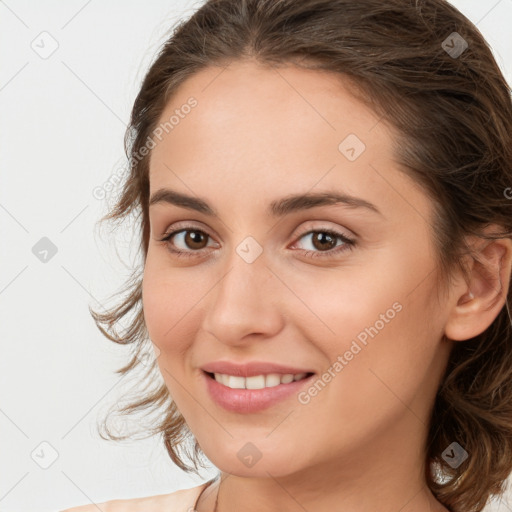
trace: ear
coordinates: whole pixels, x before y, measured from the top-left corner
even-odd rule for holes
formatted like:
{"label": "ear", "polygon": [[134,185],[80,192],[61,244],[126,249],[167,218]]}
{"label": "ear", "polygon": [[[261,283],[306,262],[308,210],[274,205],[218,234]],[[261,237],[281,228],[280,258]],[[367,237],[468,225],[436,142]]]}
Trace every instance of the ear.
{"label": "ear", "polygon": [[469,259],[468,272],[468,280],[460,280],[453,287],[449,304],[450,309],[444,333],[448,339],[459,341],[470,339],[482,333],[490,326],[506,303],[510,283],[512,267],[512,240],[507,238],[492,240],[487,240],[479,238],[473,246],[476,253]]}

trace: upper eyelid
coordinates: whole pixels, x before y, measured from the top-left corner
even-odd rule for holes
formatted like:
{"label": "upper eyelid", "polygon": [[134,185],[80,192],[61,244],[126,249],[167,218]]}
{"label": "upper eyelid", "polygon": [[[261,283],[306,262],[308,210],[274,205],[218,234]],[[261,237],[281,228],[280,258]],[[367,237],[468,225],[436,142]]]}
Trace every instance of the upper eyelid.
{"label": "upper eyelid", "polygon": [[[307,226],[299,230],[294,230],[292,237],[294,238],[295,242],[306,235],[310,234],[313,232],[333,232],[336,236],[343,237],[350,240],[355,240],[358,236],[350,230],[345,228],[331,227],[325,224],[317,227],[307,224],[316,221],[306,221]],[[184,231],[192,231],[195,229],[198,231],[204,232],[208,237],[213,238],[213,235],[210,234],[208,230],[193,224],[188,224],[187,221],[182,221],[184,224],[175,226],[171,229],[166,229],[164,233],[159,239],[166,238],[172,233],[175,236]],[[349,233],[344,232],[346,229]],[[319,220],[315,222],[323,222]]]}

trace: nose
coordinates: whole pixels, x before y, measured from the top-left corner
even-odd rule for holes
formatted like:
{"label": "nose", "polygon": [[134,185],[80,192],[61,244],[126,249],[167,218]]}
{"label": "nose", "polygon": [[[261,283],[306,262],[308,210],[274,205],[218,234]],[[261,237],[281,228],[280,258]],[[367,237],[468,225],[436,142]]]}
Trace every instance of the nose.
{"label": "nose", "polygon": [[278,302],[283,290],[278,289],[284,287],[271,271],[262,255],[251,263],[246,262],[234,251],[227,265],[227,269],[207,297],[209,301],[203,321],[203,329],[223,343],[235,346],[245,344],[256,335],[260,338],[273,338],[283,327],[283,317]]}

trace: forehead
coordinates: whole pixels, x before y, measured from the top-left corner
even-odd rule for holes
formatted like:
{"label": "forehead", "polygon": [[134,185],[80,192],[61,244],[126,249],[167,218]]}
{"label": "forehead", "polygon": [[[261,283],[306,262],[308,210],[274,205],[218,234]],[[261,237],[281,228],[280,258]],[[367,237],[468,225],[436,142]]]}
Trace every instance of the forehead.
{"label": "forehead", "polygon": [[198,72],[182,83],[169,102],[160,119],[160,139],[154,138],[156,145],[152,150],[150,164],[150,190],[171,186],[188,193],[197,191],[200,195],[233,192],[241,203],[254,202],[256,196],[270,198],[293,192],[302,192],[314,188],[332,188],[375,199],[374,203],[397,200],[396,193],[410,194],[411,182],[397,170],[392,151],[393,131],[371,110],[351,95],[347,82],[340,75],[288,66],[271,68],[250,61],[232,63],[225,67],[209,67]]}
{"label": "forehead", "polygon": [[[304,157],[327,136],[326,145],[336,155],[338,151],[337,139],[341,140],[350,133],[354,133],[364,142],[370,142],[373,147],[378,145],[381,153],[389,144],[384,126],[373,112],[351,96],[342,78],[338,75],[290,66],[271,68],[250,61],[231,63],[226,68],[212,67],[201,70],[181,84],[162,114],[160,121],[161,127],[176,114],[172,128],[164,133],[166,141],[153,154],[168,150],[181,148],[183,143],[193,138],[196,143],[196,153],[215,156],[221,147],[225,160],[230,156],[229,147],[239,154],[240,147],[244,145],[244,155],[251,153],[261,155],[277,146],[289,151],[272,152],[276,158],[285,154],[287,159]],[[190,109],[187,104],[192,97],[198,104]]]}

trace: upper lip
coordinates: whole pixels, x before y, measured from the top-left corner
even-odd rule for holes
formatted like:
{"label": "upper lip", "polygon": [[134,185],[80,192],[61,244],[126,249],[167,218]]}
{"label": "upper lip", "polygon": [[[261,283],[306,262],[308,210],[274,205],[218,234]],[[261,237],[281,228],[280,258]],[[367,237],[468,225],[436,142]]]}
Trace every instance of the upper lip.
{"label": "upper lip", "polygon": [[268,362],[258,361],[239,364],[228,361],[217,361],[206,364],[200,368],[206,372],[226,374],[236,376],[248,377],[265,374],[288,374],[315,373],[307,369],[300,368]]}

